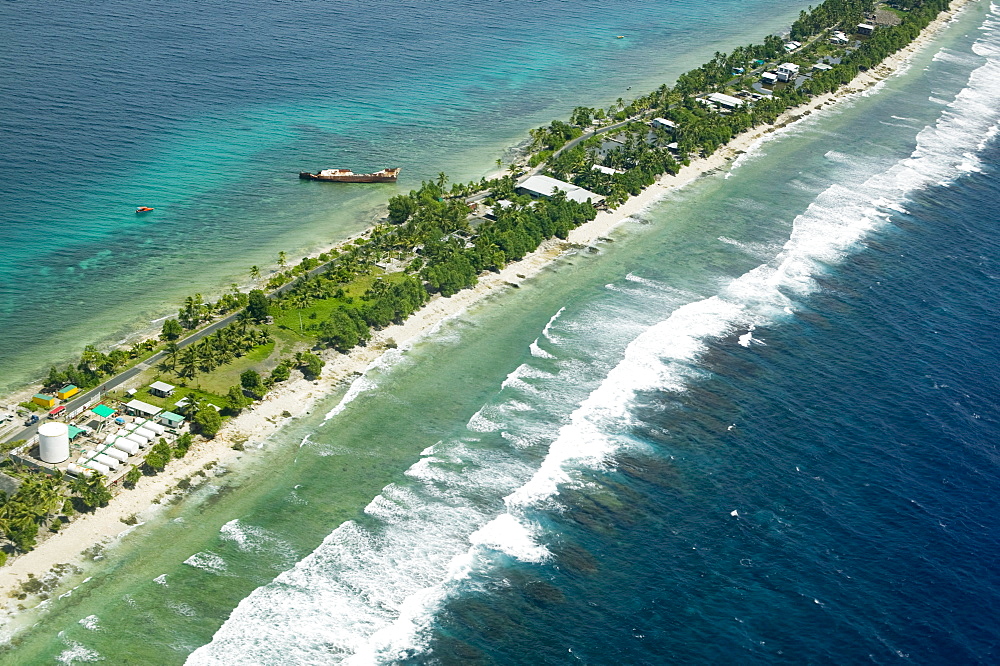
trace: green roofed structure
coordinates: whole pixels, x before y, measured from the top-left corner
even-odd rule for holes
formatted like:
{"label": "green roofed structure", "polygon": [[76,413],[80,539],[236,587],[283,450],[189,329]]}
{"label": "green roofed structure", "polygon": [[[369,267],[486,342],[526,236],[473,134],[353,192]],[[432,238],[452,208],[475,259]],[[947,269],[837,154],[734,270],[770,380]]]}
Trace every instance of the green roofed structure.
{"label": "green roofed structure", "polygon": [[91,409],[92,412],[98,416],[104,418],[109,418],[113,416],[117,411],[103,404],[100,404]]}
{"label": "green roofed structure", "polygon": [[156,416],[163,425],[174,428],[180,427],[184,421],[184,417],[173,412],[165,411]]}
{"label": "green roofed structure", "polygon": [[87,432],[83,429],[75,426],[71,424],[68,427],[68,436],[70,441],[72,441],[78,436],[82,433]]}

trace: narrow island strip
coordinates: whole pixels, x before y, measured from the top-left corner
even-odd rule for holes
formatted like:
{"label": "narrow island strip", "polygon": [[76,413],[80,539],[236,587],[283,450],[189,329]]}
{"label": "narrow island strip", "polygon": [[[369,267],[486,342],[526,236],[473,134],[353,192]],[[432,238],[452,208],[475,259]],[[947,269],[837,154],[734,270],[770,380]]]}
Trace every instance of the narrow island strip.
{"label": "narrow island strip", "polygon": [[[0,464],[0,527],[4,540],[0,554],[0,594],[9,617],[47,596],[88,550],[110,543],[149,508],[212,477],[213,470],[240,456],[247,442],[260,442],[336,388],[360,375],[389,349],[410,344],[482,299],[530,279],[568,251],[597,243],[616,227],[669,192],[719,169],[776,130],[884,80],[931,40],[970,0],[897,0],[890,5],[827,0],[795,21],[788,40],[769,35],[763,44],[741,47],[679,77],[676,83],[606,110],[577,107],[569,120],[532,130],[529,151],[498,177],[450,186],[444,174],[411,193],[390,198],[387,217],[361,236],[288,268],[285,253],[278,255],[281,270],[266,280],[267,289],[228,292],[213,304],[193,295],[156,337],[106,354],[88,346],[79,363],[61,371],[53,367],[43,389],[22,404],[42,422],[75,428],[70,458],[50,464],[38,458],[61,454],[61,434],[39,441],[38,422],[11,434],[2,446],[7,458]],[[128,442],[111,451],[121,436],[138,445],[135,454]],[[262,282],[260,269],[252,267],[251,278]]]}

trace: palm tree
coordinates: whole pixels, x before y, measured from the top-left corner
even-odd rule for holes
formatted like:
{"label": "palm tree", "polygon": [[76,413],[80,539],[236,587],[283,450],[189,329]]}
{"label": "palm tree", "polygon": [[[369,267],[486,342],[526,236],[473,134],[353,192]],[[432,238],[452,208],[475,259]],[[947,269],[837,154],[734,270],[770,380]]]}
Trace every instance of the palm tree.
{"label": "palm tree", "polygon": [[199,366],[202,372],[211,372],[218,364],[216,360],[218,355],[212,337],[205,339],[196,345],[196,349]]}
{"label": "palm tree", "polygon": [[35,520],[40,522],[44,517],[61,505],[62,499],[58,491],[58,481],[53,477],[32,476],[23,482],[16,495],[16,502],[22,505],[25,511],[33,516]]}
{"label": "palm tree", "polygon": [[245,334],[253,320],[252,315],[245,309],[238,313],[236,320],[236,328],[241,334]]}
{"label": "palm tree", "polygon": [[176,370],[178,355],[180,349],[176,341],[168,341],[164,349],[165,357],[169,364],[170,370]]}
{"label": "palm tree", "polygon": [[106,487],[103,478],[97,474],[88,474],[77,478],[73,483],[71,488],[80,498],[85,505],[90,508],[94,508],[106,505],[110,500],[112,496]]}
{"label": "palm tree", "polygon": [[252,280],[256,280],[260,279],[261,275],[259,267],[256,265],[252,265],[250,269],[249,273]]}
{"label": "palm tree", "polygon": [[283,268],[287,265],[287,254],[283,251],[278,252],[278,261],[279,265]]}
{"label": "palm tree", "polygon": [[177,373],[180,378],[193,379],[198,373],[198,352],[192,347],[187,347],[181,353],[179,358],[180,368]]}

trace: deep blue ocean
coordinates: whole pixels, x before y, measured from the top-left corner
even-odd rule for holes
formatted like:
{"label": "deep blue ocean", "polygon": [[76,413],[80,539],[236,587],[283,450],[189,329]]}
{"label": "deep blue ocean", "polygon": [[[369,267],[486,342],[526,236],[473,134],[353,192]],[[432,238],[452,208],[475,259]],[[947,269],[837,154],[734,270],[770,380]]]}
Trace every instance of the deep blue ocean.
{"label": "deep blue ocean", "polygon": [[1000,656],[1000,577],[996,565],[1000,534],[995,519],[1000,473],[1000,289],[1000,169],[1000,147],[994,142],[982,155],[983,171],[918,194],[882,228],[866,237],[863,250],[825,272],[821,287],[788,322],[754,328],[753,337],[762,343],[742,347],[734,334],[709,343],[699,363],[700,378],[686,392],[642,391],[623,437],[632,440],[627,450],[608,457],[607,467],[581,475],[584,487],[560,494],[554,507],[540,515],[554,559],[538,565],[504,563],[474,581],[481,591],[446,604],[435,624],[431,644],[435,663],[898,663],[947,664],[996,663]]}
{"label": "deep blue ocean", "polygon": [[[769,663],[986,664],[1000,662],[1000,532],[994,519],[1000,487],[1000,241],[1000,7],[982,1],[969,8],[895,76],[773,135],[727,166],[634,215],[604,243],[569,252],[542,274],[451,319],[412,345],[388,353],[358,379],[264,442],[249,442],[245,456],[198,486],[139,515],[143,523],[81,565],[39,610],[25,612],[4,630],[13,640],[1,663],[378,664],[759,664]],[[545,27],[562,26],[563,35],[646,34],[645,42],[613,57],[584,58],[591,41],[562,42],[538,68],[504,72],[503,85],[486,132],[476,103],[450,135],[406,96],[422,88],[419,78],[357,94],[386,102],[386,124],[370,130],[371,145],[391,146],[393,112],[421,117],[426,155],[463,154],[453,162],[475,175],[521,135],[513,129],[580,94],[566,71],[594,65],[596,97],[658,73],[632,64],[648,58],[700,54],[706,43],[684,29],[695,24],[733,44],[774,6],[630,3],[605,22],[596,3],[536,2],[463,7],[469,17],[415,3],[407,17],[456,19],[444,32],[469,59],[429,73],[472,82],[488,34],[535,48]],[[284,146],[260,161],[274,170],[273,210],[303,214],[283,188],[296,187],[313,207],[321,190],[282,183]],[[187,27],[220,21],[246,30],[281,27],[285,4],[263,22],[215,6]],[[202,239],[236,237],[241,221],[206,213]],[[312,110],[344,114],[338,101],[314,90]],[[271,81],[252,91],[266,106],[287,93]],[[291,86],[297,70],[288,63],[268,75]],[[386,21],[417,45],[430,35]],[[234,205],[254,209],[248,189],[230,192]],[[325,228],[344,231],[353,217],[339,212]],[[204,263],[197,249],[174,248],[177,258]],[[260,127],[283,127],[276,114],[265,116]],[[537,19],[513,25],[504,13]],[[206,45],[230,38],[206,31]],[[484,161],[476,145],[497,149]],[[126,284],[104,277],[107,290]]]}

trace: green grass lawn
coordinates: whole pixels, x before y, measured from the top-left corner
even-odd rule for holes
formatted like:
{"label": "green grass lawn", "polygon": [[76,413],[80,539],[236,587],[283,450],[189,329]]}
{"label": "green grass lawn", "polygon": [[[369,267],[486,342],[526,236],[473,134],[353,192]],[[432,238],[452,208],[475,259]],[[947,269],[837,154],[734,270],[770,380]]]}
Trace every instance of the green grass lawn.
{"label": "green grass lawn", "polygon": [[[376,272],[370,275],[361,276],[343,287],[346,295],[342,298],[330,298],[314,301],[304,308],[290,308],[278,311],[274,315],[275,324],[271,331],[273,336],[292,342],[314,344],[317,337],[320,324],[327,319],[336,308],[343,306],[356,308],[360,306],[362,297],[379,278],[389,283],[398,282],[405,278],[405,272],[395,272],[383,274]],[[348,303],[347,298],[353,298],[353,303]]]}
{"label": "green grass lawn", "polygon": [[272,370],[278,363],[285,344],[281,341],[275,341],[255,348],[247,355],[236,359],[231,363],[219,367],[209,373],[197,377],[189,382],[219,395],[225,395],[231,386],[240,385],[240,374],[249,369],[253,369],[263,375]]}
{"label": "green grass lawn", "polygon": [[[183,386],[176,383],[178,381],[175,377],[161,375],[159,380],[176,385],[176,389],[170,397],[162,398],[151,394],[147,386],[139,389],[134,398],[173,412],[177,411],[176,403],[189,396],[202,401],[206,401],[221,407],[226,407],[226,402],[223,396],[208,390],[203,386],[199,388],[195,380],[191,386]],[[127,402],[133,398],[126,395],[120,398]]]}
{"label": "green grass lawn", "polygon": [[167,399],[149,395],[148,388],[143,388],[137,397],[149,403],[169,409],[184,395],[193,394],[203,397],[214,404],[225,407],[225,396],[231,386],[240,385],[240,374],[248,369],[254,369],[264,375],[278,364],[281,355],[288,347],[288,342],[276,339],[276,341],[254,348],[250,353],[216,369],[208,373],[200,373],[192,379],[181,378],[174,372],[160,366],[155,376],[143,381],[147,385],[158,379],[178,387],[174,395]]}

